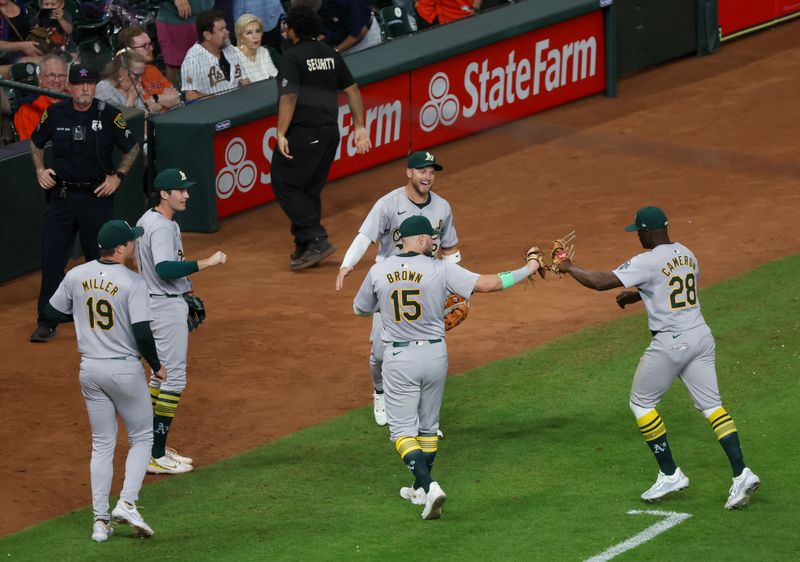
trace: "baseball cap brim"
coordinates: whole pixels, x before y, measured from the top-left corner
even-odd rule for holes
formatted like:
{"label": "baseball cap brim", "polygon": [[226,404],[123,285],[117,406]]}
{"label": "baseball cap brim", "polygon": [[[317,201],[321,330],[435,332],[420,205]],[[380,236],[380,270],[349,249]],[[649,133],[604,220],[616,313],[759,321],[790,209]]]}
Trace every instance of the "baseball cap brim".
{"label": "baseball cap brim", "polygon": [[131,240],[133,240],[137,239],[143,235],[144,233],[144,228],[140,226],[135,226],[131,228]]}
{"label": "baseball cap brim", "polygon": [[635,224],[630,224],[626,226],[624,230],[628,232],[632,232],[641,230],[641,228],[634,223]]}
{"label": "baseball cap brim", "polygon": [[416,169],[423,169],[428,167],[432,167],[433,169],[437,171],[441,171],[443,170],[443,166],[437,163],[426,163],[414,166],[409,166],[409,168]]}

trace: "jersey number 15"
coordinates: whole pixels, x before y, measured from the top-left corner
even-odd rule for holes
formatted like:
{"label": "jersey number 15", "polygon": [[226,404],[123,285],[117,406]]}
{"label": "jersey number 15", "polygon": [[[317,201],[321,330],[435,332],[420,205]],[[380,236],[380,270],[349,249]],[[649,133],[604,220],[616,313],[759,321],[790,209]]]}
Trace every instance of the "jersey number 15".
{"label": "jersey number 15", "polygon": [[418,299],[420,293],[420,289],[403,289],[393,291],[390,296],[393,303],[393,309],[395,322],[400,322],[404,320],[412,322],[416,320],[421,316],[422,310],[422,306]]}
{"label": "jersey number 15", "polygon": [[693,306],[697,304],[697,296],[695,278],[694,274],[690,273],[684,278],[677,276],[671,278],[668,285],[673,289],[670,294],[670,305],[672,309],[678,309]]}

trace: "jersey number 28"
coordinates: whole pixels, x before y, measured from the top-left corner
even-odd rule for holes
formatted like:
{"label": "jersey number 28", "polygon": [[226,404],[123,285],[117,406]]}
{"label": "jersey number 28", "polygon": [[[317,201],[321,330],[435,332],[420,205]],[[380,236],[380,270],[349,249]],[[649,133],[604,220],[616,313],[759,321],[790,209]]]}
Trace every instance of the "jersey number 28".
{"label": "jersey number 28", "polygon": [[97,326],[103,330],[107,331],[112,329],[114,325],[114,315],[113,308],[110,302],[104,299],[99,299],[95,301],[94,297],[89,297],[86,302],[88,313],[88,320],[91,328],[93,329]]}
{"label": "jersey number 28", "polygon": [[670,294],[670,304],[672,309],[677,309],[696,305],[697,301],[697,296],[695,278],[694,274],[690,273],[684,278],[677,276],[671,278],[668,285],[673,289]]}
{"label": "jersey number 28", "polygon": [[420,294],[420,289],[404,289],[393,291],[390,296],[392,300],[395,322],[400,322],[404,320],[412,322],[416,320],[421,316],[422,310],[421,303],[417,300]]}

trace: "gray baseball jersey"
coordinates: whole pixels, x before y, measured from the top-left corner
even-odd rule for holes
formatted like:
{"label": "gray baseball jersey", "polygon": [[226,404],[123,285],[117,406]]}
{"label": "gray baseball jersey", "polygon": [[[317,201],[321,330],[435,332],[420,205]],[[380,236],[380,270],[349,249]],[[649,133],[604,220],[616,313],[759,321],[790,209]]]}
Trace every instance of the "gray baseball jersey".
{"label": "gray baseball jersey", "polygon": [[453,263],[413,253],[389,257],[373,265],[355,297],[354,308],[363,312],[371,312],[380,306],[382,325],[381,333],[385,348],[383,355],[383,383],[387,418],[393,442],[401,436],[435,435],[439,425],[439,414],[447,373],[448,360],[444,332],[443,307],[448,292],[456,292],[468,298],[472,293],[479,276]]}
{"label": "gray baseball jersey", "polygon": [[696,408],[703,411],[721,406],[715,363],[715,342],[700,310],[699,289],[700,266],[694,253],[679,242],[659,245],[634,257],[612,271],[626,287],[637,287],[648,315],[648,325],[654,336],[638,365],[631,388],[631,403],[643,408],[655,408],[679,375],[690,394]]}
{"label": "gray baseball jersey", "polygon": [[373,242],[379,245],[375,261],[380,261],[399,252],[402,246],[399,235],[399,225],[410,216],[421,215],[427,217],[438,232],[434,237],[434,253],[441,247],[449,248],[458,244],[458,238],[453,221],[452,211],[449,203],[434,192],[430,192],[429,202],[421,207],[410,200],[405,193],[405,187],[399,187],[377,201],[361,226],[359,232],[367,237]]}
{"label": "gray baseball jersey", "polygon": [[52,307],[65,314],[73,314],[79,352],[83,357],[97,359],[115,359],[140,356],[132,330],[131,324],[152,320],[148,300],[147,287],[142,277],[121,264],[103,262],[95,260],[76,267],[69,271],[50,301]]}
{"label": "gray baseball jersey", "polygon": [[467,298],[471,295],[479,275],[450,262],[414,253],[392,256],[373,265],[355,297],[354,306],[364,312],[371,312],[378,308],[382,311],[382,341],[399,342],[444,338],[443,308],[448,292],[455,292]]}
{"label": "gray baseball jersey", "polygon": [[146,282],[151,294],[170,295],[178,295],[191,291],[192,285],[188,277],[168,280],[162,279],[155,270],[155,266],[164,261],[185,261],[179,224],[173,220],[168,219],[154,209],[148,209],[137,222],[137,226],[143,227],[145,233],[136,242],[136,256],[139,269]]}

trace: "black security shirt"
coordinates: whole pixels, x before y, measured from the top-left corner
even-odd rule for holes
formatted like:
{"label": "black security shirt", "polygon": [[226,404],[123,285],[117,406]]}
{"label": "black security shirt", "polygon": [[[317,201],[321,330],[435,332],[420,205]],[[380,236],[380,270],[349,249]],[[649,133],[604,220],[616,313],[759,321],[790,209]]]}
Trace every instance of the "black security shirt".
{"label": "black security shirt", "polygon": [[278,95],[289,94],[297,94],[297,102],[290,126],[313,127],[328,125],[336,125],[338,121],[338,92],[354,84],[354,80],[341,55],[328,45],[312,40],[303,40],[286,51],[283,56],[277,78]]}
{"label": "black security shirt", "polygon": [[[119,110],[112,106],[94,99],[91,107],[85,112],[76,110],[70,98],[49,106],[43,114],[40,123],[31,136],[31,142],[39,148],[43,148],[49,140],[53,143],[53,161],[51,166],[59,179],[69,181],[86,181],[111,173],[114,169],[112,160],[113,146],[117,146],[124,152],[131,150],[137,141]],[[83,127],[83,141],[75,140],[77,127]],[[104,105],[104,109],[100,112],[100,104]]]}

